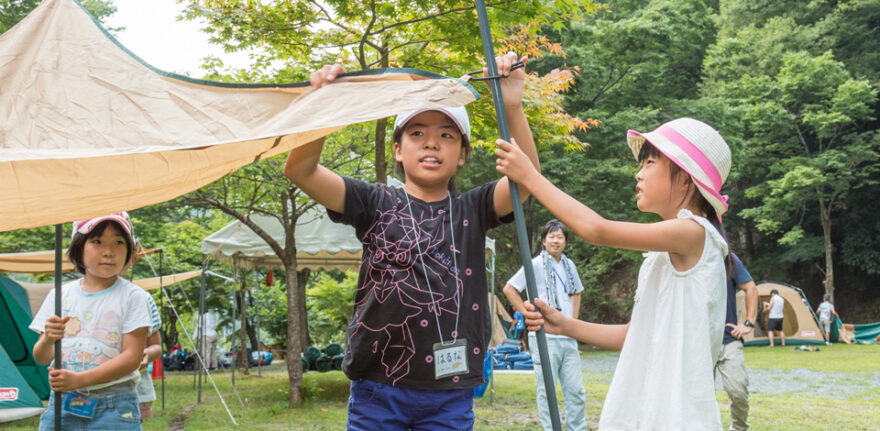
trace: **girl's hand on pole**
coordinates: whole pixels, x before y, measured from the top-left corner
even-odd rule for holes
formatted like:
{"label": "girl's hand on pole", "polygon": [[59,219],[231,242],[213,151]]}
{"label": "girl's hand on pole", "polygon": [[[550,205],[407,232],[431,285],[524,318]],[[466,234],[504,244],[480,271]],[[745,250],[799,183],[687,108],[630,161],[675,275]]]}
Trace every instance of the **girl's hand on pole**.
{"label": "girl's hand on pole", "polygon": [[[499,79],[505,106],[517,106],[522,104],[526,77],[525,66],[511,71],[513,64],[521,60],[523,64],[527,64],[528,57],[524,56],[520,59],[515,52],[511,51],[506,54],[501,56],[497,56],[495,60],[499,76],[506,77]],[[483,69],[483,76],[485,77],[489,75],[487,67]]]}
{"label": "girl's hand on pole", "polygon": [[44,334],[47,341],[54,343],[54,342],[63,338],[65,334],[65,327],[71,316],[66,316],[62,318],[55,315],[53,315],[48,317],[46,321]]}
{"label": "girl's hand on pole", "polygon": [[68,392],[72,390],[80,388],[83,386],[80,382],[80,374],[64,369],[57,370],[51,367],[48,368],[49,374],[49,382],[52,390],[58,392]]}
{"label": "girl's hand on pole", "polygon": [[[540,299],[535,299],[535,304],[534,306],[529,300],[524,302],[525,312],[522,313],[525,319],[526,326],[529,331],[538,331],[543,326],[547,333],[556,334],[562,334],[562,325],[566,318],[561,312],[550,306]],[[539,307],[537,312],[535,306]]]}
{"label": "girl's hand on pole", "polygon": [[346,72],[342,65],[338,64],[333,65],[325,65],[320,69],[311,73],[310,76],[310,82],[313,89],[318,89],[334,81],[336,77]]}
{"label": "girl's hand on pole", "polygon": [[496,142],[497,147],[494,154],[499,158],[496,161],[496,170],[503,175],[507,176],[510,180],[522,185],[527,178],[531,175],[537,175],[538,172],[531,160],[522,151],[516,144],[515,140],[511,139],[511,143],[498,138]]}

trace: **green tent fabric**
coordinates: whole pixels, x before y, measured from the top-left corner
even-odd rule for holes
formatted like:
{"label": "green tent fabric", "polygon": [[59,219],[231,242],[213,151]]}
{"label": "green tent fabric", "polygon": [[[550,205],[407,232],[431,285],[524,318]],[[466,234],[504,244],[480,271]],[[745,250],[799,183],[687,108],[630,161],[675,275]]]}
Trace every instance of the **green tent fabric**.
{"label": "green tent fabric", "polygon": [[[16,282],[6,277],[0,277],[0,343],[14,367],[27,382],[30,387],[40,399],[47,399],[51,391],[48,382],[48,375],[46,366],[38,364],[33,357],[32,352],[33,347],[40,336],[27,327],[33,319],[24,288]],[[0,368],[7,368],[4,364],[0,364]],[[5,382],[4,378],[0,382]]]}
{"label": "green tent fabric", "polygon": [[876,323],[861,324],[857,324],[853,325],[855,334],[854,337],[854,341],[859,342],[870,343],[874,343],[878,336],[880,336],[880,322],[874,322]]}
{"label": "green tent fabric", "polygon": [[833,320],[832,320],[830,328],[830,332],[828,335],[829,341],[833,343],[838,343],[840,338],[840,328],[844,325],[838,316],[834,316]]}
{"label": "green tent fabric", "polygon": [[15,366],[4,348],[0,347],[0,423],[20,419],[42,413],[44,409],[39,398]]}

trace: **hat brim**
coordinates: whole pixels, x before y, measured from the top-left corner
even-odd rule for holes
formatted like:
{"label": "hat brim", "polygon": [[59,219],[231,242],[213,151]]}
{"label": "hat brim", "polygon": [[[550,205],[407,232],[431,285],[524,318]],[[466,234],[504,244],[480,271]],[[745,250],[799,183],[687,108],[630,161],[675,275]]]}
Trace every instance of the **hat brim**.
{"label": "hat brim", "polygon": [[687,166],[681,161],[677,151],[678,147],[661,134],[651,132],[647,133],[643,133],[633,130],[627,130],[627,144],[631,150],[635,159],[638,161],[639,154],[645,142],[650,142],[655,148],[689,175],[690,175],[702,196],[706,199],[713,208],[719,217],[727,211],[728,205],[718,192],[709,187],[694,174],[695,169]]}

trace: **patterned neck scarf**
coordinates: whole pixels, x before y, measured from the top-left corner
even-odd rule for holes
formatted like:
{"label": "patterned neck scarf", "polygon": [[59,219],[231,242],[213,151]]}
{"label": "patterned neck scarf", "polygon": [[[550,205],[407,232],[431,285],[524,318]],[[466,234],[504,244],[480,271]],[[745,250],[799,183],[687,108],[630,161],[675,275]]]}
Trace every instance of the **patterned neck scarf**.
{"label": "patterned neck scarf", "polygon": [[541,254],[548,296],[547,300],[548,304],[557,309],[562,310],[557,298],[557,281],[562,282],[565,293],[571,296],[575,294],[576,284],[574,278],[573,263],[563,252],[559,262],[563,269],[563,274],[560,274],[555,265],[556,260],[543,249]]}

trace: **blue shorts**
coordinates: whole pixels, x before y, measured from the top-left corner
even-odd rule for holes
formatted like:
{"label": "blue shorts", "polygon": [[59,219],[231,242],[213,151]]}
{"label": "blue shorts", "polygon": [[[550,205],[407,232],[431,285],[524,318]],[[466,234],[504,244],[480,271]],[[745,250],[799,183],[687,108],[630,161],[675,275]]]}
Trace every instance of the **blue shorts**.
{"label": "blue shorts", "polygon": [[351,381],[348,411],[347,431],[370,431],[381,430],[385,431],[456,430],[472,430],[474,421],[473,402],[473,389],[433,390],[400,388],[367,380]]}
{"label": "blue shorts", "polygon": [[[97,399],[94,417],[90,419],[74,415],[62,410],[62,429],[66,431],[73,430],[106,430],[110,431],[123,430],[141,430],[141,424],[139,412],[138,395],[134,391],[92,398]],[[39,431],[54,431],[54,403],[55,393],[50,391],[48,408],[40,417]]]}

